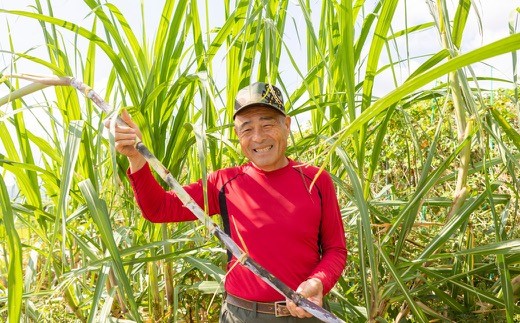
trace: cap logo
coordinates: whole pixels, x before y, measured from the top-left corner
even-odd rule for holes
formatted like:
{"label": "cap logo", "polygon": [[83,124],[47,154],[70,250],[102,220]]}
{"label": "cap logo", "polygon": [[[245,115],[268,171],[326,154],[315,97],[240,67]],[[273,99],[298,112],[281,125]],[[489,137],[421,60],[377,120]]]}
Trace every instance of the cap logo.
{"label": "cap logo", "polygon": [[262,95],[267,102],[278,107],[278,109],[284,110],[283,109],[283,102],[280,97],[281,97],[281,93],[279,89],[273,87],[273,86],[269,84],[265,84],[265,89],[262,93]]}

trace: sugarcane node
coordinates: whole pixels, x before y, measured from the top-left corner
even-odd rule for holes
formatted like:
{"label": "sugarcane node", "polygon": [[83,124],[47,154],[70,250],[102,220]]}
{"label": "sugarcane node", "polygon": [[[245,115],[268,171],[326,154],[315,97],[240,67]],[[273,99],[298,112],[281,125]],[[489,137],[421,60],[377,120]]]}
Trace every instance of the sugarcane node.
{"label": "sugarcane node", "polygon": [[84,94],[87,98],[91,99],[93,98],[89,95],[94,92],[91,91],[93,91],[92,88],[91,88],[87,86],[84,90]]}
{"label": "sugarcane node", "polygon": [[136,140],[136,144],[133,146],[147,159],[149,159],[153,157],[151,153],[143,143],[139,141],[138,143]]}

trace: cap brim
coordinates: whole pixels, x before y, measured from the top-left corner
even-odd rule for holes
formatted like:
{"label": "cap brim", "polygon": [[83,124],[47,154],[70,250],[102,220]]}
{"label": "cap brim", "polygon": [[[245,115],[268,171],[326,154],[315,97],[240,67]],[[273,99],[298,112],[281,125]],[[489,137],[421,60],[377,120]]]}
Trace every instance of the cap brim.
{"label": "cap brim", "polygon": [[250,109],[256,107],[266,107],[272,109],[285,116],[287,116],[287,114],[283,111],[276,107],[267,103],[255,102],[243,106],[239,109],[234,111],[233,119],[235,119],[236,115],[239,113],[244,111],[245,110]]}

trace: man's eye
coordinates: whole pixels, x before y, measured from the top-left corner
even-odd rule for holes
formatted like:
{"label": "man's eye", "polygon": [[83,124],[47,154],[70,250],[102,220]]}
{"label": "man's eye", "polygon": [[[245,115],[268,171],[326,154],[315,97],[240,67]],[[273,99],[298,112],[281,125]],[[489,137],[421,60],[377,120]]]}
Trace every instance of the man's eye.
{"label": "man's eye", "polygon": [[243,129],[242,132],[244,134],[251,132],[252,129],[248,128],[247,129]]}

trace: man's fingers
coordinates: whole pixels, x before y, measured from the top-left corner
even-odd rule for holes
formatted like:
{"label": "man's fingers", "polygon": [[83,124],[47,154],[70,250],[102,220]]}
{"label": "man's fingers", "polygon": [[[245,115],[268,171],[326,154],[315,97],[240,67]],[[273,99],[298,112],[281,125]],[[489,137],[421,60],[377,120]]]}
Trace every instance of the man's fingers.
{"label": "man's fingers", "polygon": [[[115,123],[115,126],[121,128],[137,128],[136,124],[133,121],[130,115],[126,109],[123,109],[120,115],[119,118],[127,124],[121,124]],[[113,121],[113,117],[108,118],[104,119],[104,126],[110,130],[111,124],[114,120]]]}
{"label": "man's fingers", "polygon": [[123,149],[128,146],[133,146],[136,144],[136,140],[134,139],[127,139],[123,140],[119,140],[115,142],[115,145],[116,149],[119,148]]}
{"label": "man's fingers", "polygon": [[136,124],[133,121],[130,115],[126,109],[123,109],[121,113],[121,118],[128,126],[132,128],[136,128]]}
{"label": "man's fingers", "polygon": [[135,143],[136,137],[135,132],[133,133],[116,132],[116,133],[114,137],[114,141],[124,145],[128,145],[129,144],[134,145]]}
{"label": "man's fingers", "polygon": [[305,318],[312,317],[312,315],[303,309],[299,307],[293,302],[288,300],[287,303],[287,308],[293,317],[294,316],[300,318]]}
{"label": "man's fingers", "polygon": [[132,136],[132,137],[136,136],[136,130],[130,127],[116,125],[116,134],[120,134],[122,136]]}

